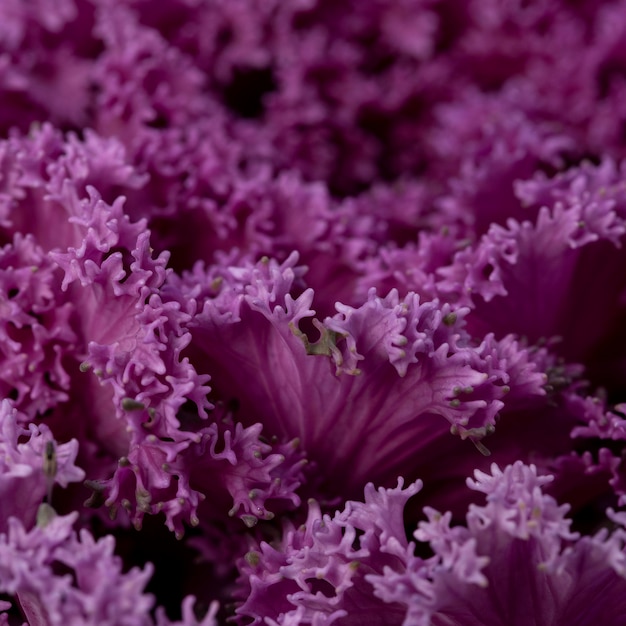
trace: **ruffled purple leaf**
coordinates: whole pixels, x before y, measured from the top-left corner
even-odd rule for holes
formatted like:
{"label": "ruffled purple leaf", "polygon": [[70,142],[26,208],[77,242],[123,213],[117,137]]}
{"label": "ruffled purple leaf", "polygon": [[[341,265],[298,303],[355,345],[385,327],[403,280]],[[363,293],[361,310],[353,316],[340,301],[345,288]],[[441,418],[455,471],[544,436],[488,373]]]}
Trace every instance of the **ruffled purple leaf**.
{"label": "ruffled purple leaf", "polygon": [[464,309],[455,310],[436,301],[421,303],[414,293],[401,300],[394,292],[382,299],[371,293],[366,305],[355,309],[338,304],[340,313],[322,323],[314,322],[321,339],[313,343],[297,326],[312,316],[310,289],[294,298],[290,293],[302,273],[294,256],[282,265],[265,260],[256,265],[226,268],[202,276],[198,271],[171,285],[170,295],[187,307],[193,318],[189,325],[193,338],[187,353],[198,370],[211,373],[213,389],[224,402],[237,402],[237,418],[246,423],[262,422],[269,433],[282,438],[298,438],[309,459],[317,462],[326,480],[340,481],[353,489],[367,476],[377,475],[385,480],[402,469],[410,472],[425,433],[434,428],[428,437],[439,431],[431,418],[441,416],[440,430],[451,429],[477,443],[494,428],[497,413],[503,408],[508,393],[522,397],[542,396],[546,376],[538,370],[529,354],[509,337],[499,343],[489,336],[480,346],[472,345],[463,328]]}
{"label": "ruffled purple leaf", "polygon": [[[124,573],[122,559],[114,553],[115,543],[111,535],[97,540],[86,530],[74,531],[72,527],[78,514],[59,517],[52,512],[46,514],[46,519],[28,532],[17,518],[11,518],[7,533],[0,534],[0,591],[13,597],[31,626],[49,626],[78,623],[123,626],[146,626],[154,624],[150,612],[154,604],[154,598],[143,591],[154,569],[148,564],[143,570],[135,567]],[[160,609],[156,621],[157,626],[213,626],[217,606],[214,604],[203,620],[197,620],[193,613],[194,597],[188,597],[183,602],[183,621],[171,622]]]}
{"label": "ruffled purple leaf", "polygon": [[553,349],[569,361],[580,361],[609,376],[611,367],[621,367],[618,355],[612,356],[611,346],[621,334],[624,284],[618,268],[623,261],[624,211],[619,169],[610,161],[598,167],[586,165],[550,180],[542,176],[518,185],[518,194],[526,205],[540,207],[536,221],[509,221],[506,227],[494,225],[476,245],[458,253],[450,265],[439,270],[440,280],[437,285],[440,297],[473,308],[466,320],[469,332],[479,335],[488,330],[499,336],[513,332],[533,343],[554,339]]}
{"label": "ruffled purple leaf", "polygon": [[[272,624],[340,624],[361,623],[365,616],[380,623],[437,625],[500,624],[620,624],[625,617],[624,589],[625,535],[623,529],[582,537],[570,530],[567,507],[542,492],[552,477],[538,475],[535,467],[518,462],[501,470],[494,464],[490,473],[476,472],[476,480],[467,479],[470,489],[486,494],[486,505],[470,505],[464,526],[453,526],[451,516],[426,507],[427,520],[420,523],[414,535],[417,542],[426,543],[434,555],[426,559],[415,555],[416,543],[407,541],[402,515],[407,500],[420,488],[418,483],[403,491],[401,481],[396,489],[376,490],[368,484],[364,503],[348,502],[342,512],[322,516],[316,505],[311,503],[306,523],[298,530],[286,524],[281,540],[271,545],[263,543],[253,547],[239,564],[244,598],[236,612],[243,623],[261,623],[263,618],[270,618]],[[608,514],[620,524],[623,514]],[[595,601],[602,588],[603,603]]]}
{"label": "ruffled purple leaf", "polygon": [[52,494],[53,487],[56,483],[65,488],[70,483],[83,481],[85,475],[84,471],[75,465],[78,449],[78,443],[75,439],[61,444],[56,444],[50,429],[44,424],[37,426],[31,423],[27,428],[21,425],[27,421],[25,416],[18,413],[8,400],[3,400],[0,407],[0,531],[5,531],[10,517],[18,518],[27,526],[32,525],[35,520],[37,509],[43,498]]}
{"label": "ruffled purple leaf", "polygon": [[[289,525],[285,527],[281,544],[274,546],[263,543],[250,550],[240,562],[242,592],[245,599],[236,611],[240,619],[251,618],[253,624],[262,623],[262,616],[271,619],[274,624],[305,624],[360,623],[378,604],[364,578],[365,573],[382,570],[385,565],[399,562],[408,547],[408,541],[404,535],[402,513],[407,500],[421,488],[419,482],[404,489],[400,480],[396,489],[376,491],[371,483],[365,488],[365,503],[348,502],[344,511],[336,513],[333,517],[321,514],[318,505],[310,501],[307,522],[297,529]],[[399,607],[388,606],[390,624]]]}
{"label": "ruffled purple leaf", "polygon": [[35,242],[33,237],[16,234],[12,242],[0,249],[0,289],[2,293],[2,322],[0,326],[1,353],[0,382],[4,397],[11,397],[16,407],[25,413],[25,419],[32,418],[68,400],[71,381],[71,355],[78,350],[79,340],[71,324],[72,307],[60,290],[58,268]]}

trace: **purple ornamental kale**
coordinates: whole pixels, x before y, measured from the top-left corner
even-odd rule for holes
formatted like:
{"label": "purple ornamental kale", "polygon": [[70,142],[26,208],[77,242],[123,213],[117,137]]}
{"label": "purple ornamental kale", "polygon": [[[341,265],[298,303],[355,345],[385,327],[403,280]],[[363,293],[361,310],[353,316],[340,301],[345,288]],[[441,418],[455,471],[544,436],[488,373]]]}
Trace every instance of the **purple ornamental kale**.
{"label": "purple ornamental kale", "polygon": [[0,9],[0,623],[212,626],[217,623],[311,625],[372,623],[441,626],[626,623],[624,596],[626,473],[624,316],[625,185],[626,1],[466,0],[231,0],[5,0]]}

